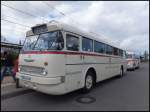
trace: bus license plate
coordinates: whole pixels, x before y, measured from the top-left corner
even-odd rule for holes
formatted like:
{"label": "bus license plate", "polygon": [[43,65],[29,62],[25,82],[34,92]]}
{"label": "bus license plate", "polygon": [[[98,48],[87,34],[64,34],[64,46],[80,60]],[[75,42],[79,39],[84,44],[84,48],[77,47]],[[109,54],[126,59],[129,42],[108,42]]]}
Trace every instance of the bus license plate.
{"label": "bus license plate", "polygon": [[27,80],[30,81],[31,79],[31,77],[27,76],[21,76],[22,81],[23,80]]}

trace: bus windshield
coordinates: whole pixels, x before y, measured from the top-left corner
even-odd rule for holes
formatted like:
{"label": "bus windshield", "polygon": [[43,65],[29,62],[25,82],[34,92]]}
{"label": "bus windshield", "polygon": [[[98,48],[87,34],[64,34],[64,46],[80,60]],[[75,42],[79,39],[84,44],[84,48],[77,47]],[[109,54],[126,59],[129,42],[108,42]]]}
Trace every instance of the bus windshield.
{"label": "bus windshield", "polygon": [[51,32],[45,33],[39,35],[27,37],[24,44],[23,51],[39,50],[41,51],[42,50],[62,50],[64,46],[64,42],[62,34],[60,31],[55,31]]}
{"label": "bus windshield", "polygon": [[37,40],[38,36],[39,35],[33,35],[35,36],[26,37],[24,45],[22,50],[25,51],[27,51],[32,50]]}

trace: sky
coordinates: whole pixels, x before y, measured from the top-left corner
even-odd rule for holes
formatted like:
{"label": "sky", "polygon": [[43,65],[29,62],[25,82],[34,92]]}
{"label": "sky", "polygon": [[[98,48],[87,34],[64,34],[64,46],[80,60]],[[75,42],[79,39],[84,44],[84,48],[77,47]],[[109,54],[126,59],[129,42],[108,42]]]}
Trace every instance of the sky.
{"label": "sky", "polygon": [[9,42],[15,43],[19,43],[20,39],[23,42],[25,38],[26,32],[33,26],[37,24],[48,22],[52,20],[55,20],[69,24],[78,28],[86,32],[90,32],[94,34],[97,38],[101,38],[122,48],[128,51],[131,51],[139,53],[144,52],[146,49],[149,53],[149,1],[1,1],[1,35],[6,38]]}

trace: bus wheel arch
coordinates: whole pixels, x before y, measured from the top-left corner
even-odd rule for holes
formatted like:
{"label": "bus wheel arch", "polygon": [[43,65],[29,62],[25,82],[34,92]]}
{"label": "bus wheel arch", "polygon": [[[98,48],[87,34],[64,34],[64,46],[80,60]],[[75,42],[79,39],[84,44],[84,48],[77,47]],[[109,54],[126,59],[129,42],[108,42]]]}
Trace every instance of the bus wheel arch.
{"label": "bus wheel arch", "polygon": [[90,68],[89,71],[90,69],[93,73],[94,81],[95,84],[97,80],[97,77],[96,72],[94,68]]}
{"label": "bus wheel arch", "polygon": [[89,67],[85,73],[85,78],[87,74],[90,70],[93,74],[94,82],[95,84],[97,80],[97,76],[96,71],[94,67]]}
{"label": "bus wheel arch", "polygon": [[94,68],[88,68],[85,75],[84,80],[84,85],[82,89],[82,92],[85,93],[86,93],[92,90],[92,89],[96,83],[96,72]]}

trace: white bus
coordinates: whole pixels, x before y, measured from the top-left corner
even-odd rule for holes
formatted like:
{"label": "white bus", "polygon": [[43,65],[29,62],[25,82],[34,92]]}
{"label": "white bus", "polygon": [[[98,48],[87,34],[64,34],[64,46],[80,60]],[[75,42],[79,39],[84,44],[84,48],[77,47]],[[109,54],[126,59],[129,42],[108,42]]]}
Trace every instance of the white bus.
{"label": "white bus", "polygon": [[82,32],[78,29],[68,25],[58,22],[51,22],[46,24],[37,25],[31,28],[31,30],[26,33],[26,37],[23,48],[19,56],[19,66],[18,71],[16,75],[20,82],[20,85],[38,91],[49,94],[56,95],[66,94],[67,93],[81,88],[84,92],[89,92],[97,82],[104,80],[117,75],[123,76],[126,71],[127,66],[125,58],[125,51],[110,44],[99,39],[90,34]]}

